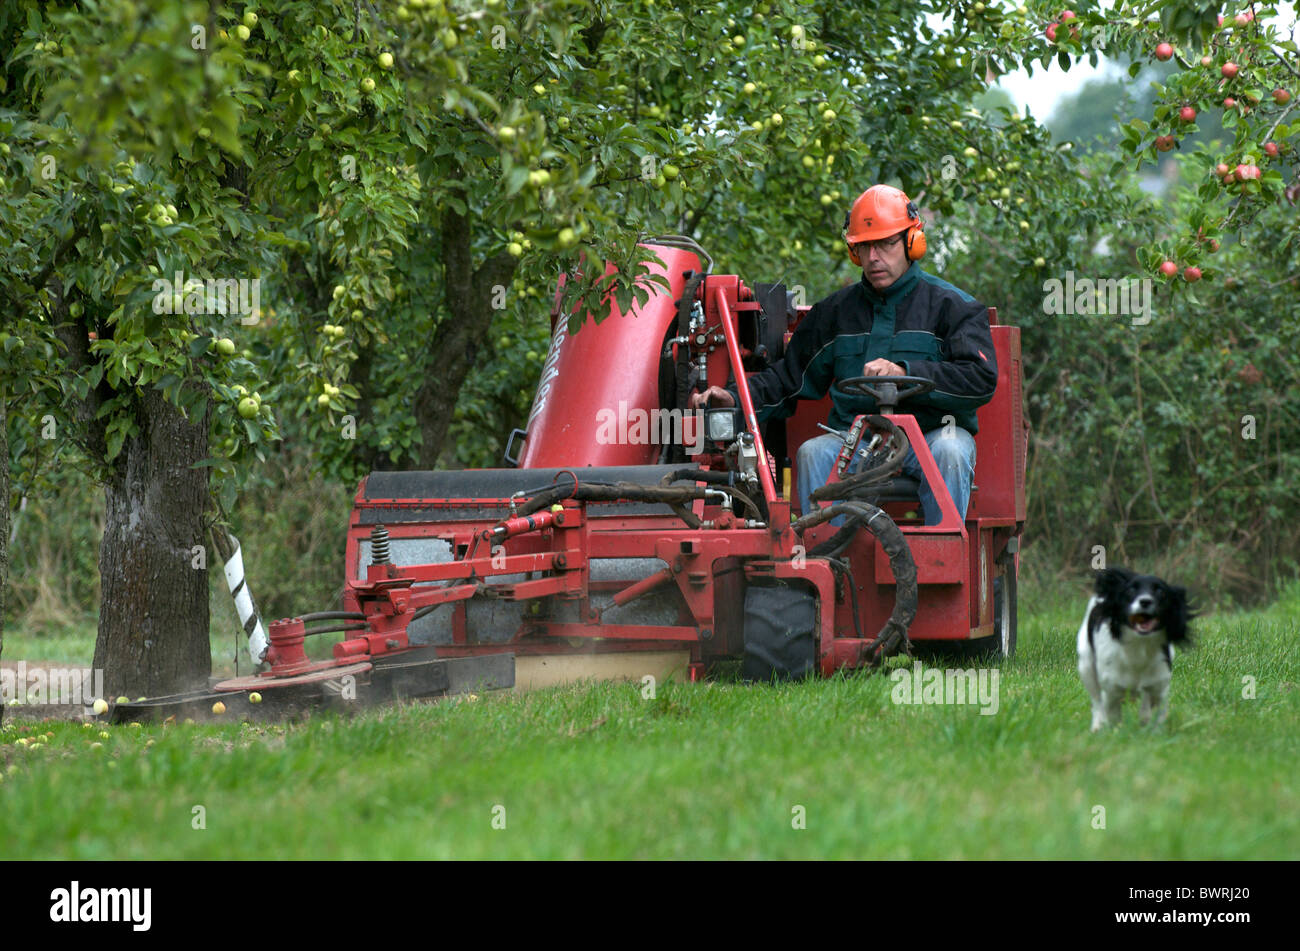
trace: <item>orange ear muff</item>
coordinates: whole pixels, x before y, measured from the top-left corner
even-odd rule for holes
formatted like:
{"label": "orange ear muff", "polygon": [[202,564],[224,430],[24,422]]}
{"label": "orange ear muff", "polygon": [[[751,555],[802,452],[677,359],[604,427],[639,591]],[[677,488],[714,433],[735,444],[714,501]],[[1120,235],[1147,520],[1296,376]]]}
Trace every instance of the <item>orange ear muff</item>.
{"label": "orange ear muff", "polygon": [[906,248],[906,256],[909,261],[915,261],[923,257],[927,249],[927,242],[922,223],[909,228],[905,238]]}

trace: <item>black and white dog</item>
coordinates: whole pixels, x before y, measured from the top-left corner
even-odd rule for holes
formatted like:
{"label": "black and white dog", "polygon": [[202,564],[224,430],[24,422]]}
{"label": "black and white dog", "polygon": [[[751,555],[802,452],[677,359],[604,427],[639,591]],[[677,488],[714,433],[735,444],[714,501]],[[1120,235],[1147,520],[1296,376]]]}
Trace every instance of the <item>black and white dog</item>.
{"label": "black and white dog", "polygon": [[1188,606],[1186,591],[1151,575],[1137,575],[1119,567],[1098,572],[1094,591],[1077,638],[1078,671],[1091,698],[1093,732],[1119,721],[1121,703],[1128,696],[1140,697],[1139,718],[1144,726],[1155,712],[1157,725],[1165,721],[1175,643],[1188,644],[1188,623],[1195,616]]}

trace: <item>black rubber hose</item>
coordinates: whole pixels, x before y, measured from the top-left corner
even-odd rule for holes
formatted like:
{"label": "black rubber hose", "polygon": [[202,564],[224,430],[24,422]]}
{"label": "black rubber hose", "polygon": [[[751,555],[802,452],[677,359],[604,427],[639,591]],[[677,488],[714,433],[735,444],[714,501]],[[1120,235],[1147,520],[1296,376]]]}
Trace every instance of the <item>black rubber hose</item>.
{"label": "black rubber hose", "polygon": [[611,486],[580,483],[576,486],[566,486],[549,489],[533,497],[518,508],[518,516],[522,517],[547,508],[565,499],[576,499],[580,501],[611,502],[629,501],[659,503],[671,505],[683,503],[705,497],[706,488],[692,486],[668,487],[647,485],[635,483],[617,483]]}
{"label": "black rubber hose", "polygon": [[822,486],[810,493],[810,499],[814,501],[828,501],[842,499],[851,499],[860,489],[890,477],[899,469],[909,449],[907,439],[902,437],[896,425],[881,416],[870,416],[866,419],[871,425],[888,431],[892,440],[896,441],[897,445],[884,462],[865,471],[850,476],[836,483],[832,483]]}
{"label": "black rubber hose", "polygon": [[749,510],[755,520],[765,521],[764,515],[755,501],[738,488],[734,472],[728,472],[695,468],[682,468],[666,474],[659,483],[662,488],[678,481],[703,481],[718,488],[744,504]]}
{"label": "black rubber hose", "polygon": [[735,472],[728,472],[687,467],[675,470],[666,474],[660,481],[659,486],[667,486],[679,481],[700,481],[715,485],[736,485]]}
{"label": "black rubber hose", "polygon": [[895,604],[890,616],[876,637],[873,653],[877,663],[908,645],[907,632],[916,614],[918,602],[917,573],[915,563],[905,537],[893,520],[882,510],[867,502],[851,501],[837,503],[801,518],[790,526],[801,536],[807,529],[842,514],[848,516],[849,522],[829,541],[834,542],[845,529],[864,528],[876,537],[889,559],[896,583]]}

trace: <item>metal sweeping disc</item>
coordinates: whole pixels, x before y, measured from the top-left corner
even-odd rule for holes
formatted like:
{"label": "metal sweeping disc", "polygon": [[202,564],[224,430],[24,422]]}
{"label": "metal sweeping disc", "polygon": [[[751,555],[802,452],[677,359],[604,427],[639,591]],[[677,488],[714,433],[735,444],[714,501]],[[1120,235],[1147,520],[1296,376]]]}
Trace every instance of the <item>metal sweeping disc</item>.
{"label": "metal sweeping disc", "polygon": [[350,675],[357,675],[369,672],[373,669],[373,665],[367,661],[351,665],[321,669],[294,676],[274,677],[251,675],[223,681],[215,685],[212,689],[219,692],[257,691],[276,687],[297,686],[323,682]]}

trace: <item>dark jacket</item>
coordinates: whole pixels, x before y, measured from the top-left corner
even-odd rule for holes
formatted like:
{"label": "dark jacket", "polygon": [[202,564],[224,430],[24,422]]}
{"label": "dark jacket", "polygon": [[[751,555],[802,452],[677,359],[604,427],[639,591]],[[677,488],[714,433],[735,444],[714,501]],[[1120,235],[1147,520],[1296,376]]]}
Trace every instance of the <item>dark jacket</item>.
{"label": "dark jacket", "polygon": [[829,426],[847,430],[856,414],[878,411],[874,399],[844,394],[833,381],[861,376],[864,364],[881,356],[903,366],[907,374],[936,381],[935,390],[903,402],[898,411],[915,415],[923,432],[942,426],[946,413],[971,433],[977,432],[976,409],[991,400],[997,383],[997,366],[986,308],[963,291],[927,273],[915,263],[881,295],[865,279],[817,301],[795,330],[780,361],[747,379],[759,423],[793,414],[798,399],[820,399],[830,390],[832,405]]}

